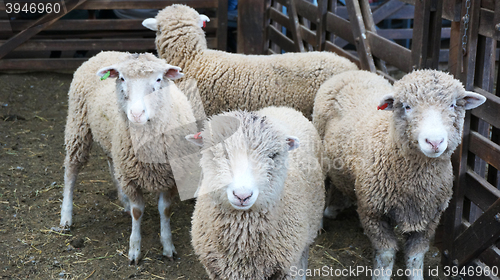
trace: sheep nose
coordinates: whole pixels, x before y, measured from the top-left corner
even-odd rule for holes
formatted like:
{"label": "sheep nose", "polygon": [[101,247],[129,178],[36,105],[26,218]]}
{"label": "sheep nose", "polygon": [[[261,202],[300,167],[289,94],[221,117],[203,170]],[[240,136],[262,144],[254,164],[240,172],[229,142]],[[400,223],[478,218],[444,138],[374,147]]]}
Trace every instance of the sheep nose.
{"label": "sheep nose", "polygon": [[427,138],[425,139],[426,143],[427,143],[432,146],[432,148],[436,153],[439,149],[439,146],[444,142],[444,138],[443,138],[439,140],[431,140]]}
{"label": "sheep nose", "polygon": [[234,191],[233,190],[233,195],[242,203],[246,202],[246,201],[252,197],[253,193],[254,192],[248,193],[238,193],[238,194]]}
{"label": "sheep nose", "polygon": [[139,119],[145,112],[145,110],[143,110],[139,113],[135,113],[131,110],[130,112],[132,116],[136,119]]}

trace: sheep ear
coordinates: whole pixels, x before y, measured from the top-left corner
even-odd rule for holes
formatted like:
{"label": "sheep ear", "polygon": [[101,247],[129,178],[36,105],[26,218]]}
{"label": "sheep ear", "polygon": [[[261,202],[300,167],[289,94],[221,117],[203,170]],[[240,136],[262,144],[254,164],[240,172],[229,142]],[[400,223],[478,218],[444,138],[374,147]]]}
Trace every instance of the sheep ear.
{"label": "sheep ear", "polygon": [[164,76],[172,80],[175,80],[183,77],[184,75],[185,74],[179,72],[182,70],[180,67],[168,65],[168,66],[164,74]]}
{"label": "sheep ear", "polygon": [[154,18],[146,18],[142,23],[143,26],[153,31],[158,31],[157,20]]}
{"label": "sheep ear", "polygon": [[394,110],[393,103],[394,105],[394,99],[392,94],[387,94],[389,95],[384,96],[377,107],[378,110],[387,110],[391,111]]}
{"label": "sheep ear", "polygon": [[201,132],[194,134],[192,134],[185,136],[185,139],[193,143],[198,146],[203,146],[203,139],[201,135]]}
{"label": "sheep ear", "polygon": [[204,28],[206,27],[206,22],[210,22],[210,20],[208,16],[201,14],[200,13],[199,18],[200,16],[199,27]]}
{"label": "sheep ear", "polygon": [[286,140],[287,144],[289,147],[288,151],[294,150],[300,146],[300,142],[298,138],[294,136],[287,136]]}
{"label": "sheep ear", "polygon": [[[119,71],[113,66],[108,66],[110,67],[105,67],[98,70],[96,74],[98,76],[103,80],[109,77],[111,78],[115,78],[119,76]],[[106,74],[109,72],[109,75]]]}
{"label": "sheep ear", "polygon": [[483,95],[469,91],[466,91],[465,97],[463,98],[465,101],[465,108],[466,110],[473,109],[483,104],[486,100],[486,99]]}

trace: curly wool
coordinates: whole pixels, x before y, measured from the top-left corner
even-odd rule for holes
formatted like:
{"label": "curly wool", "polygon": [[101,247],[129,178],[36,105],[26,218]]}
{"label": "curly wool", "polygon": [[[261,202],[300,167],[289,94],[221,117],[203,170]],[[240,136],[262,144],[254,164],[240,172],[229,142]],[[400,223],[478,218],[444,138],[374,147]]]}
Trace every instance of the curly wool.
{"label": "curly wool", "polygon": [[185,80],[192,78],[197,81],[205,111],[208,116],[231,110],[238,109],[252,111],[271,105],[292,107],[302,112],[309,119],[312,113],[314,98],[319,87],[327,79],[336,74],[350,70],[356,70],[357,66],[347,59],[332,53],[324,52],[290,53],[275,55],[248,55],[227,53],[222,51],[207,49],[206,39],[203,30],[198,24],[201,16],[193,9],[184,5],[172,5],[160,11],[156,17],[158,28],[156,39],[156,45],[159,56],[164,59],[170,64],[182,67],[185,78],[179,83],[179,88],[184,91]]}
{"label": "curly wool", "polygon": [[[284,150],[286,134],[300,138],[300,147],[288,153],[288,162],[280,161],[279,168],[288,168],[286,178],[269,178],[269,182],[284,180],[283,186],[268,187],[259,194],[256,204],[246,211],[235,210],[228,204],[224,186],[228,180],[219,166],[224,166],[225,156],[218,157],[220,147],[210,145],[204,152],[201,163],[204,175],[204,186],[208,184],[217,190],[198,198],[193,216],[192,227],[192,243],[196,253],[205,267],[211,279],[291,279],[290,272],[291,265],[299,267],[303,252],[310,247],[320,228],[324,203],[324,179],[319,160],[322,154],[321,146],[315,144],[321,142],[313,126],[301,113],[289,108],[269,107],[255,113],[241,112],[229,112],[221,115],[235,118],[240,121],[242,129],[237,131],[225,144],[228,155],[236,146],[239,150],[243,142],[250,149],[255,149],[266,158],[268,151],[279,148]],[[210,120],[201,135],[210,143],[218,142],[226,132],[219,130],[225,128],[212,125]],[[213,129],[207,132],[207,126]]]}
{"label": "curly wool", "polygon": [[[326,156],[343,164],[334,168],[330,168],[328,174],[334,186],[344,194],[357,201],[359,217],[376,250],[397,250],[396,241],[380,232],[372,223],[376,220],[386,216],[396,223],[401,232],[422,232],[427,239],[433,236],[441,214],[446,208],[451,197],[453,176],[450,156],[459,144],[461,140],[465,110],[459,100],[454,113],[444,112],[452,115],[453,122],[446,124],[449,131],[448,148],[439,158],[428,158],[419,149],[415,133],[413,129],[419,120],[407,120],[404,114],[403,104],[410,104],[413,110],[432,106],[448,108],[453,100],[465,96],[465,91],[462,85],[450,75],[435,70],[420,70],[408,74],[392,86],[382,77],[366,71],[356,71],[343,73],[327,81],[320,89],[316,98],[313,116],[313,122],[323,140]],[[377,111],[377,106],[386,94],[394,94],[394,112]]]}
{"label": "curly wool", "polygon": [[[119,109],[116,91],[116,84],[114,79],[108,79],[100,81],[96,74],[99,69],[106,65],[114,65],[120,63],[121,68],[128,77],[141,77],[167,64],[150,54],[135,55],[119,52],[102,52],[90,59],[77,69],[70,87],[69,98],[68,116],[65,133],[67,156],[65,161],[86,162],[88,154],[78,147],[83,146],[87,147],[94,141],[100,145],[108,156],[113,160],[115,168],[115,175],[126,195],[134,195],[140,187],[149,191],[158,192],[168,190],[176,186],[169,163],[148,163],[139,159],[135,152],[130,133],[129,123],[123,111]],[[169,97],[165,100],[159,100],[155,109],[156,113],[155,117],[144,129],[159,136],[154,143],[158,146],[166,145],[171,141],[164,132],[176,127],[195,122],[191,107],[185,95],[177,89],[173,82],[168,82]]]}

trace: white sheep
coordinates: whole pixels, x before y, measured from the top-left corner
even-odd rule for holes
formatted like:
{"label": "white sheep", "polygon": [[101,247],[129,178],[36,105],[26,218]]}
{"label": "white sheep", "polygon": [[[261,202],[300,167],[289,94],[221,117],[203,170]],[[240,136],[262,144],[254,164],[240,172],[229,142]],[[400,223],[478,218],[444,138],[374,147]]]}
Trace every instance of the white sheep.
{"label": "white sheep", "polygon": [[[272,55],[248,55],[228,53],[221,51],[207,49],[205,34],[201,27],[208,18],[188,6],[176,4],[168,7],[159,12],[156,18],[150,18],[143,21],[144,26],[157,32],[156,41],[156,46],[159,56],[171,64],[181,66],[186,77],[197,81],[204,107],[208,116],[231,110],[243,110],[254,111],[270,105],[292,107],[302,112],[309,119],[312,113],[314,98],[319,87],[327,79],[336,74],[350,70],[356,70],[357,66],[348,60],[333,53],[325,52],[291,53]],[[177,85],[184,91],[184,81]]]}
{"label": "white sheep", "polygon": [[[170,229],[170,205],[176,189],[171,167],[166,157],[167,146],[175,143],[175,137],[184,140],[185,131],[196,131],[196,126],[191,107],[186,97],[171,80],[183,77],[179,67],[172,66],[151,54],[133,54],[117,52],[101,52],[79,67],[75,73],[69,92],[68,115],[65,133],[66,154],[65,163],[65,184],[60,226],[64,228],[72,225],[73,192],[78,172],[87,161],[92,142],[97,142],[108,156],[111,174],[126,208],[132,215],[132,232],[130,238],[129,260],[136,263],[140,260],[140,225],[144,210],[143,190],[159,193],[158,208],[161,219],[161,242],[163,246],[163,255],[172,258],[175,252]],[[172,132],[182,126],[184,130]]]}
{"label": "white sheep", "polygon": [[234,111],[215,116],[205,123],[205,129],[199,134],[186,136],[188,140],[203,146],[201,164],[203,177],[192,221],[192,244],[195,250],[211,279],[291,279],[298,270],[307,268],[309,247],[320,229],[324,204],[324,176],[320,164],[322,149],[319,137],[313,125],[301,113],[290,108],[280,107],[269,107],[256,112]]}
{"label": "white sheep", "polygon": [[334,77],[322,85],[315,100],[313,122],[324,142],[325,153],[333,162],[328,174],[334,186],[343,194],[357,201],[357,209],[363,227],[375,250],[374,279],[390,279],[388,272],[392,270],[396,251],[398,247],[394,227],[405,236],[406,267],[413,272],[409,279],[423,279],[423,258],[429,247],[429,240],[434,234],[442,213],[447,207],[452,194],[453,173],[450,157],[461,141],[465,112],[482,104],[485,100],[484,96],[465,90],[461,83],[450,75],[434,70],[419,70],[406,75],[392,86],[382,77],[366,71],[347,72]]}

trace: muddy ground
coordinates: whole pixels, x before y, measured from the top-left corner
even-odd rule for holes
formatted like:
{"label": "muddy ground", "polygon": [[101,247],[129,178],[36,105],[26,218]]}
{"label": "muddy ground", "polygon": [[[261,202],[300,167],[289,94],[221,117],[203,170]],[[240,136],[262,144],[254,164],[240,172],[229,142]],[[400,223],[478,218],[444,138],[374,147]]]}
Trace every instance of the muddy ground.
{"label": "muddy ground", "polygon": [[[131,225],[131,217],[124,215],[111,180],[104,154],[95,146],[90,161],[80,173],[75,191],[73,227],[69,233],[63,234],[52,231],[51,227],[58,226],[63,186],[64,128],[67,111],[67,93],[72,76],[68,74],[52,73],[32,73],[28,74],[0,74],[0,279],[208,279],[190,244],[190,219],[195,201],[176,201],[172,216],[172,228],[174,241],[178,254],[173,262],[162,258],[162,249],[159,240],[159,216],[154,195],[148,195],[142,230],[143,241],[142,245],[143,259],[138,266],[129,266],[126,256]],[[333,270],[354,268],[358,266],[371,267],[373,253],[368,239],[363,233],[355,209],[350,209],[335,220],[326,220],[323,232],[312,246],[309,261],[309,269],[333,268]],[[440,253],[433,246],[425,258],[425,279],[444,279],[444,276],[428,277],[428,266],[434,268],[439,265]],[[311,277],[308,279],[368,279],[363,273],[356,277],[352,275],[345,277]],[[403,255],[399,253],[396,268],[403,268]],[[439,267],[440,276],[443,270]]]}

